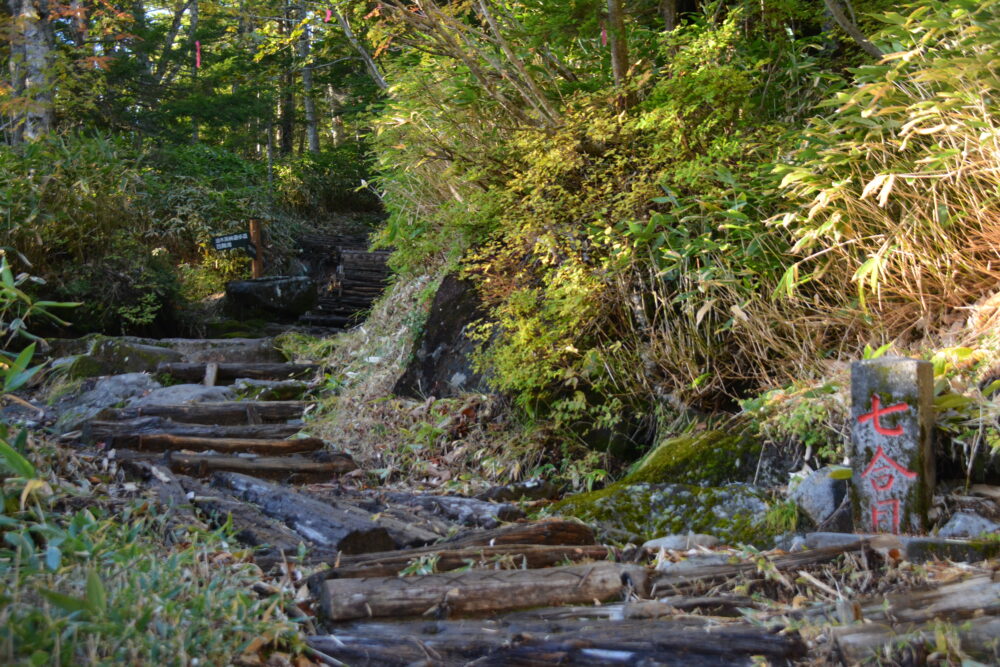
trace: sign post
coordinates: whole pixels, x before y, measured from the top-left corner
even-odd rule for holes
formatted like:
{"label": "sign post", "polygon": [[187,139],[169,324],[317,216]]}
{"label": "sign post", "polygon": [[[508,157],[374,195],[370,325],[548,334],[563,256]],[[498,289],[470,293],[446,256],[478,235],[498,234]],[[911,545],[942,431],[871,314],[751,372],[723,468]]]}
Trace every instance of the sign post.
{"label": "sign post", "polygon": [[932,444],[934,421],[932,364],[926,361],[902,358],[884,358],[854,362],[851,367],[852,421],[852,503],[856,531],[880,533],[920,533],[926,528],[928,511],[931,505],[935,474]]}
{"label": "sign post", "polygon": [[252,256],[252,278],[256,279],[263,277],[264,269],[264,261],[262,249],[260,220],[251,219],[249,223],[249,233],[252,246],[257,250]]}
{"label": "sign post", "polygon": [[240,232],[212,237],[213,249],[220,251],[243,248],[252,260],[252,278],[258,278],[263,277],[264,265],[261,238],[261,229],[260,222],[252,219],[249,224],[249,232]]}

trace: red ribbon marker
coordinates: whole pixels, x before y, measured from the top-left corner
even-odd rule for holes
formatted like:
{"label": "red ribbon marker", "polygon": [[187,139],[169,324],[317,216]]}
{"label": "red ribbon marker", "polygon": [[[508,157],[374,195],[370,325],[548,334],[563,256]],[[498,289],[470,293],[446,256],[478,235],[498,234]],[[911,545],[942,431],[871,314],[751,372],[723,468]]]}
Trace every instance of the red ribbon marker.
{"label": "red ribbon marker", "polygon": [[332,10],[328,8],[327,7],[324,22],[330,22],[332,17]]}
{"label": "red ribbon marker", "polygon": [[607,46],[608,40],[608,35],[606,27],[602,26],[601,35],[601,40],[602,46]]}
{"label": "red ribbon marker", "polygon": [[196,44],[196,68],[201,69],[201,52],[200,41],[196,41],[195,46]]}

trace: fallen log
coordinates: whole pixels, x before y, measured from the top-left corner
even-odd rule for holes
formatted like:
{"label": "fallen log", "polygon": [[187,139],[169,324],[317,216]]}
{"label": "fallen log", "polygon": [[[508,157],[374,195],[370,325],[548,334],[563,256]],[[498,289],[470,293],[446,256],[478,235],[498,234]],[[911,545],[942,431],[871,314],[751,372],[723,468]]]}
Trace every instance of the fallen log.
{"label": "fallen log", "polygon": [[133,448],[140,451],[179,451],[183,450],[198,451],[216,451],[222,453],[246,453],[283,455],[318,451],[324,448],[324,442],[318,438],[306,438],[283,440],[273,440],[238,438],[223,438],[176,435],[175,434],[153,434],[139,435]]}
{"label": "fallen log", "polygon": [[459,573],[434,574],[409,577],[385,577],[354,579],[331,579],[323,581],[312,590],[320,605],[323,614],[328,620],[337,621],[374,617],[407,617],[433,614],[443,618],[451,614],[494,613],[535,606],[567,604],[608,600],[621,595],[626,589],[626,580],[635,589],[644,593],[647,569],[637,566],[601,561],[588,564],[532,570],[472,570]]}
{"label": "fallen log", "polygon": [[156,433],[183,436],[213,438],[241,438],[270,440],[285,439],[299,432],[302,426],[286,424],[236,425],[225,426],[183,423],[156,416],[147,416],[121,421],[90,421],[84,425],[81,439],[87,443],[105,442],[112,448],[136,448],[140,436]]}
{"label": "fallen log", "polygon": [[253,457],[219,454],[194,454],[171,452],[169,456],[169,466],[174,472],[197,477],[206,477],[216,472],[236,472],[260,478],[286,481],[290,483],[317,482],[328,481],[337,475],[356,470],[357,464],[346,454],[330,453],[318,458],[297,456]]}
{"label": "fallen log", "polygon": [[[313,364],[275,363],[218,363],[214,377],[214,382],[231,382],[239,378],[245,378],[259,380],[279,380],[291,378],[301,378],[315,372],[320,366]],[[206,363],[160,363],[157,367],[157,372],[167,374],[175,378],[195,382],[203,381],[207,376],[208,369]]]}
{"label": "fallen log", "polygon": [[234,529],[236,538],[245,545],[263,548],[255,554],[255,563],[267,570],[286,559],[295,559],[302,543],[310,549],[310,560],[332,557],[330,553],[295,532],[283,524],[268,517],[253,505],[238,500],[231,496],[189,477],[177,476],[180,484],[191,496],[191,504],[208,517],[212,524],[218,527],[229,523]]}
{"label": "fallen log", "polygon": [[471,531],[459,534],[443,543],[452,547],[515,544],[580,545],[592,545],[596,543],[593,531],[589,526],[577,520],[555,518],[544,520],[513,524],[484,531]]}
{"label": "fallen log", "polygon": [[[650,577],[650,583],[653,595],[668,593],[682,594],[690,591],[705,583],[756,572],[761,566],[755,561],[747,561],[743,563],[706,565],[694,568],[687,568],[675,573],[668,570],[654,572]],[[867,544],[867,540],[861,540],[848,544],[792,553],[766,558],[766,567],[780,571],[799,568],[830,560],[844,553],[861,551]]]}
{"label": "fallen log", "polygon": [[555,566],[569,561],[602,560],[609,556],[609,548],[601,546],[502,545],[491,546],[468,547],[460,549],[424,549],[421,554],[414,554],[412,550],[364,555],[350,558],[351,563],[320,572],[316,576],[322,579],[337,578],[389,577],[397,575],[422,556],[433,562],[434,572],[446,572],[471,565],[476,568],[498,568],[506,562],[507,567],[502,569],[537,569]]}
{"label": "fallen log", "polygon": [[700,666],[752,665],[752,656],[763,656],[774,663],[781,664],[805,654],[805,645],[795,633],[779,634],[748,624],[719,625],[705,618],[685,617],[655,621],[511,621],[506,617],[502,619],[477,619],[391,623],[370,622],[354,623],[332,635],[306,637],[307,644],[322,655],[352,666],[374,666],[399,667],[416,664],[453,665],[626,665],[659,664]]}
{"label": "fallen log", "polygon": [[97,416],[98,420],[119,420],[134,419],[145,416],[159,416],[183,422],[203,424],[246,424],[254,422],[252,415],[257,415],[264,421],[277,422],[300,417],[310,403],[305,401],[226,401],[176,405],[154,405],[104,410]]}
{"label": "fallen log", "polygon": [[466,525],[494,528],[502,522],[516,521],[526,516],[521,509],[509,503],[497,503],[457,496],[441,496],[426,494],[410,494],[393,492],[385,494],[386,500],[397,504],[420,507],[426,510],[439,513],[453,520]]}
{"label": "fallen log", "polygon": [[304,537],[323,547],[349,554],[355,554],[393,549],[394,544],[386,529],[353,513],[327,505],[305,495],[242,474],[231,472],[218,472],[211,477],[212,487],[225,489],[244,501],[255,503],[264,514],[282,522]]}
{"label": "fallen log", "polygon": [[[1000,618],[993,616],[984,616],[950,624],[939,619],[918,624],[911,623],[897,624],[882,622],[849,625],[830,629],[836,647],[843,663],[851,665],[877,661],[881,659],[895,663],[891,659],[903,653],[916,654],[914,664],[923,664],[927,654],[935,651],[943,636],[947,641],[949,649],[958,652],[963,656],[982,661],[986,664],[998,664],[1000,657]],[[925,646],[931,646],[931,650],[925,650]]]}

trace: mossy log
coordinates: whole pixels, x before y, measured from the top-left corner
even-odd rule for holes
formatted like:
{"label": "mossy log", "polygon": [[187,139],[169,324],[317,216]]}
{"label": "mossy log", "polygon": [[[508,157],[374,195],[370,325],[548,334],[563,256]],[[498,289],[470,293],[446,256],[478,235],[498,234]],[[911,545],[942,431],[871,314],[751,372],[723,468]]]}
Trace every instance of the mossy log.
{"label": "mossy log", "polygon": [[[315,364],[273,363],[217,363],[215,382],[221,383],[231,382],[239,378],[245,378],[259,380],[282,380],[292,378],[302,378],[315,372],[320,367]],[[201,382],[206,376],[207,367],[205,363],[162,363],[157,366],[157,372],[166,374],[175,378],[195,382]]]}
{"label": "mossy log", "polygon": [[250,424],[266,422],[279,422],[300,417],[310,404],[306,401],[223,401],[177,405],[154,405],[104,410],[97,416],[98,420],[128,420],[146,416],[158,416],[183,422],[202,424],[221,425]]}
{"label": "mossy log", "polygon": [[591,545],[596,544],[593,530],[587,525],[577,520],[556,518],[512,524],[484,531],[472,531],[461,533],[441,543],[452,548],[468,546],[526,544],[569,545]]}
{"label": "mossy log", "polygon": [[375,617],[402,617],[435,614],[440,615],[500,612],[536,606],[567,604],[608,600],[621,595],[628,585],[644,593],[647,570],[639,566],[602,561],[589,564],[531,570],[470,570],[465,572],[403,577],[350,578],[325,580],[314,592],[325,618],[336,621]]}

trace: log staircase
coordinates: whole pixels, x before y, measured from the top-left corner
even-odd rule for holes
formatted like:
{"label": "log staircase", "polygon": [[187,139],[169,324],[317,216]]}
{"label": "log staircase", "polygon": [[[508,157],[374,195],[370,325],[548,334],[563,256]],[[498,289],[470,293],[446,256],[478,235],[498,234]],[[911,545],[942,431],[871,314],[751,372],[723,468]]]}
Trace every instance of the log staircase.
{"label": "log staircase", "polygon": [[300,241],[304,248],[325,248],[329,258],[320,271],[325,277],[320,287],[319,300],[315,308],[299,318],[299,325],[342,329],[358,324],[384,289],[389,277],[387,262],[390,250],[367,251],[368,241],[367,237],[329,236],[316,234]]}

